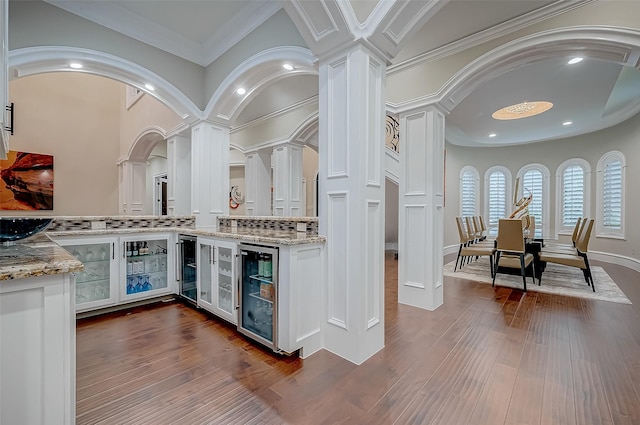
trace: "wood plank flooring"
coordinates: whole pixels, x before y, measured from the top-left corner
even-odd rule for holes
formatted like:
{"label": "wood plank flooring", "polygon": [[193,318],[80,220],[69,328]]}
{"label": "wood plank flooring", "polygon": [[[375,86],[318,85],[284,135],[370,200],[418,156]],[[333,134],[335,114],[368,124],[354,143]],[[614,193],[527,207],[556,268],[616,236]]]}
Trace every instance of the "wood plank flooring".
{"label": "wood plank flooring", "polygon": [[390,252],[386,255],[385,348],[359,367],[324,350],[306,359],[279,356],[242,337],[232,326],[181,303],[173,302],[77,321],[77,424],[88,424],[426,424],[447,425],[548,424],[557,425],[640,424],[640,274],[630,269],[600,263],[634,304],[627,305],[518,291],[445,276],[444,305],[432,313],[397,303],[397,263]]}

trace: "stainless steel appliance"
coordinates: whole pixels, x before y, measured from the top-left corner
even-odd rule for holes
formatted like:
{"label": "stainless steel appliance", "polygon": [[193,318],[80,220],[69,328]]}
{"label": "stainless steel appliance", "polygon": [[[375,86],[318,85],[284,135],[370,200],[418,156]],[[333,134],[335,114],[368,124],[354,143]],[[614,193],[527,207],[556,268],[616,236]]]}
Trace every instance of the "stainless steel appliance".
{"label": "stainless steel appliance", "polygon": [[278,289],[278,249],[274,247],[269,247],[245,244],[240,244],[239,248],[240,254],[240,275],[238,305],[239,312],[238,321],[238,331],[259,342],[277,352],[277,311]]}
{"label": "stainless steel appliance", "polygon": [[197,238],[193,236],[183,235],[179,235],[178,245],[179,243],[179,268],[179,274],[178,278],[179,282],[180,294],[185,300],[195,304],[197,303],[197,271],[196,252]]}

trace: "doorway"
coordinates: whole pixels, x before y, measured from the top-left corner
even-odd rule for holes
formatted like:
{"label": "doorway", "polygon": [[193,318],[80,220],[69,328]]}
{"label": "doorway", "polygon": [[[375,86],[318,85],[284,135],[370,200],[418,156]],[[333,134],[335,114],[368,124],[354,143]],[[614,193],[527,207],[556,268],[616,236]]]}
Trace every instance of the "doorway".
{"label": "doorway", "polygon": [[154,175],[154,189],[155,187],[154,196],[154,215],[167,215],[167,187],[168,181],[166,172],[165,174]]}

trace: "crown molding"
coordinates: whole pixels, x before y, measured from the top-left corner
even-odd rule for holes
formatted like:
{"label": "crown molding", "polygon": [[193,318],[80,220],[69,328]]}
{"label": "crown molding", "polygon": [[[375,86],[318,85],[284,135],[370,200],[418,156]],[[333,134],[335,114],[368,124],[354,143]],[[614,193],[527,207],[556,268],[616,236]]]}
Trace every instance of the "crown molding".
{"label": "crown molding", "polygon": [[454,42],[414,57],[394,65],[389,66],[387,70],[387,76],[424,63],[437,60],[460,52],[495,39],[499,38],[537,23],[594,2],[599,0],[571,0],[565,1],[561,0],[487,29],[471,35]]}
{"label": "crown molding", "polygon": [[246,2],[241,11],[217,30],[214,35],[201,44],[165,27],[147,19],[114,2],[106,1],[92,1],[90,8],[79,1],[57,0],[43,0],[48,3],[61,9],[144,43],[204,67],[209,65],[244,37],[263,23],[275,13],[282,8],[282,4],[271,2]]}
{"label": "crown molding", "polygon": [[241,125],[234,127],[231,131],[232,134],[241,131],[260,125],[272,119],[277,118],[299,108],[315,103],[317,104],[319,96],[317,95],[293,104],[279,110],[275,111],[251,121]]}

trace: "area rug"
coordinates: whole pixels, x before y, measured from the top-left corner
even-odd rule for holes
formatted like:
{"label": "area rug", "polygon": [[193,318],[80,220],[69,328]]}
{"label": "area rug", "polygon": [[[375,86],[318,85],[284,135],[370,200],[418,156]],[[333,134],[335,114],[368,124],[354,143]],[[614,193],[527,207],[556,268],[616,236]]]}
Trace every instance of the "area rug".
{"label": "area rug", "polygon": [[[592,267],[591,270],[596,290],[595,294],[586,283],[581,270],[576,268],[562,266],[549,263],[543,273],[541,286],[532,283],[531,277],[527,277],[527,290],[538,292],[583,298],[608,301],[618,303],[631,304],[631,302],[601,266]],[[444,266],[443,274],[447,276],[467,279],[490,284],[492,282],[488,258],[481,258],[453,272],[455,261],[449,263]],[[523,289],[522,277],[515,275],[499,274],[496,277],[496,286],[500,286]]]}

